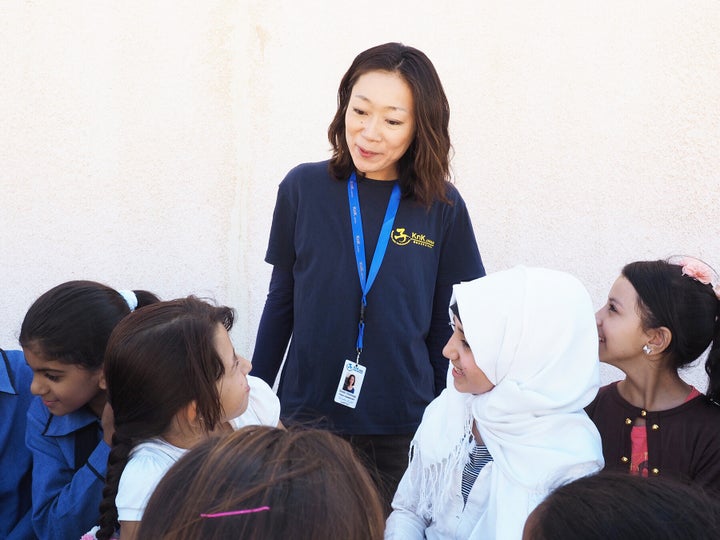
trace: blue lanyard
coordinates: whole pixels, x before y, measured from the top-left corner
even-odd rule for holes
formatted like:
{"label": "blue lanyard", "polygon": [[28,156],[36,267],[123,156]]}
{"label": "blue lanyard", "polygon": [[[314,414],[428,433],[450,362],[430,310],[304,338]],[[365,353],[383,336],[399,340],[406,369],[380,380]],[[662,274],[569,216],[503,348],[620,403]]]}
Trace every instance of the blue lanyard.
{"label": "blue lanyard", "polygon": [[362,295],[360,310],[360,320],[358,326],[358,336],[356,345],[357,353],[356,364],[363,349],[363,339],[365,323],[365,312],[367,305],[367,295],[374,282],[383,260],[389,242],[390,236],[400,200],[400,188],[396,182],[394,186],[390,198],[369,271],[366,278],[366,261],[363,230],[357,186],[356,176],[353,171],[348,181],[348,196],[355,254]]}

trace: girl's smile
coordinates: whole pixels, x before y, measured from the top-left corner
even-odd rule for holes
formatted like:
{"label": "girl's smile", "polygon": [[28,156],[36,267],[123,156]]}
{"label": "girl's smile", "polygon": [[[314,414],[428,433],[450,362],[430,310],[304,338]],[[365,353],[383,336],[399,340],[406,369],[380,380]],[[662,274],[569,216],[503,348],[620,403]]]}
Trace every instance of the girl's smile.
{"label": "girl's smile", "polygon": [[104,378],[102,376],[102,369],[92,371],[75,364],[67,364],[57,360],[49,359],[36,347],[25,347],[24,351],[26,362],[33,371],[33,378],[30,389],[33,395],[40,396],[45,406],[56,416],[61,416],[74,412],[87,404],[99,418],[104,406],[106,398]]}

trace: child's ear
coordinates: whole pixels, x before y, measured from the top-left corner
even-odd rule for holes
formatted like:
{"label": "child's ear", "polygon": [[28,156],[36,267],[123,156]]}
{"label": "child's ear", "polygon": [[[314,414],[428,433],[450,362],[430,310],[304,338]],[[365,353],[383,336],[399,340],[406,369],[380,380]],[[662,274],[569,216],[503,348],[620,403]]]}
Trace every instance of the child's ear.
{"label": "child's ear", "polygon": [[108,391],[107,390],[107,386],[105,377],[104,372],[105,371],[101,369],[98,382],[98,387],[102,390]]}
{"label": "child's ear", "polygon": [[652,330],[651,337],[649,344],[654,353],[660,354],[664,352],[670,345],[672,338],[672,332],[666,327],[662,326]]}
{"label": "child's ear", "polygon": [[184,409],[184,414],[188,422],[192,425],[196,423],[197,419],[197,402],[193,399]]}

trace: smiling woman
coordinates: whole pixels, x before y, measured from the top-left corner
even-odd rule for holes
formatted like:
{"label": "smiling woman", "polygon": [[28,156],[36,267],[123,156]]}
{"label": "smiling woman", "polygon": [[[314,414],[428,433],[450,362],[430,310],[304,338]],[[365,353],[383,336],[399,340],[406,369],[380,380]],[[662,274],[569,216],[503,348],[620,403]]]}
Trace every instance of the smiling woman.
{"label": "smiling woman", "polygon": [[[380,486],[388,503],[407,464],[407,447],[427,404],[444,389],[447,364],[440,351],[450,335],[445,315],[453,283],[479,277],[485,274],[465,203],[449,179],[449,106],[435,68],[422,51],[397,43],[386,43],[359,53],[339,84],[337,110],[327,132],[334,153],[328,162],[303,164],[292,170],[280,184],[265,261],[274,266],[268,297],[259,328],[253,358],[253,373],[273,384],[288,350],[279,388],[284,423],[313,422],[343,435],[367,456],[372,470],[384,479]],[[357,383],[344,390],[347,361],[356,364]]]}

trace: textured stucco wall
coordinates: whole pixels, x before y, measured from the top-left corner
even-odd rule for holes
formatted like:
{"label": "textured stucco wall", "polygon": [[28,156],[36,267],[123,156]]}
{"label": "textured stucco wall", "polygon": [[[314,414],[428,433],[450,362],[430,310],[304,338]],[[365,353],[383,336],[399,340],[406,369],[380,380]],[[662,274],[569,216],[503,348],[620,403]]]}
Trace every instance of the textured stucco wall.
{"label": "textured stucco wall", "polygon": [[[250,355],[271,269],[263,261],[277,184],[294,164],[327,158],[326,127],[334,112],[337,83],[354,56],[361,50],[384,41],[401,41],[424,50],[436,64],[451,102],[455,182],[468,202],[487,269],[492,272],[519,263],[567,269],[585,281],[598,307],[624,262],[687,252],[720,267],[720,5],[715,0],[611,2],[564,0],[537,2],[454,1],[275,1],[39,2],[8,0],[0,5],[0,243],[3,301],[0,305],[0,345],[13,348],[24,311],[41,292],[66,279],[96,279],[120,288],[148,288],[167,298],[194,292],[237,307],[239,314],[234,336],[238,352]],[[704,387],[700,369],[688,376]]]}

